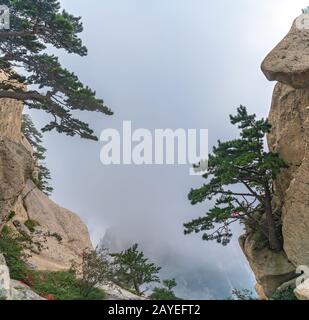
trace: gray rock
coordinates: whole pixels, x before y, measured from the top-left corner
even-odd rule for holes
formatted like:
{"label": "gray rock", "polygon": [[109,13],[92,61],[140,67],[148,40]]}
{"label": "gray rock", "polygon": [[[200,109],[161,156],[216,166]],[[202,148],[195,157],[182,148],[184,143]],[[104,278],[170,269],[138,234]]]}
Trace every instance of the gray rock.
{"label": "gray rock", "polygon": [[18,281],[12,280],[10,278],[10,274],[4,257],[0,252],[0,300],[46,300],[35,293],[27,286]]}
{"label": "gray rock", "polygon": [[294,278],[295,278],[295,267],[288,260],[284,252],[274,252],[268,249],[268,247],[259,248],[257,241],[253,238],[256,238],[251,234],[246,236],[241,237],[240,241],[240,245],[255,275],[258,285],[259,291],[262,292],[263,290],[263,294],[259,293],[260,297],[264,295],[268,297],[272,296],[278,287],[284,283]]}
{"label": "gray rock", "polygon": [[307,279],[304,283],[298,286],[294,291],[294,293],[299,300],[309,300],[309,279]]}
{"label": "gray rock", "polygon": [[1,253],[0,256],[0,300],[10,300],[11,296],[10,277],[9,270],[6,264],[4,256]]}
{"label": "gray rock", "polygon": [[262,63],[262,70],[269,81],[273,81],[275,80],[293,87],[297,89],[305,88],[309,87],[309,14],[303,14],[295,20],[291,29],[287,35],[269,54]]}
{"label": "gray rock", "polygon": [[11,280],[12,300],[46,300],[40,296],[32,291],[29,287],[19,282],[20,281]]}

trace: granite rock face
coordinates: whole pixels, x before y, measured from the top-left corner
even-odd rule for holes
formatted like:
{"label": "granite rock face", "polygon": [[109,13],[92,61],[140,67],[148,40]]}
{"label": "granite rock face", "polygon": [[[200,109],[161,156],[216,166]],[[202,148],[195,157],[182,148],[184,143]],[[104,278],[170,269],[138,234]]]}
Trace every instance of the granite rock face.
{"label": "granite rock face", "polygon": [[276,190],[279,196],[282,209],[282,216],[284,243],[284,249],[289,259],[295,266],[304,265],[309,265],[309,151],[308,147],[309,135],[309,88],[305,89],[295,89],[289,86],[278,83],[275,88],[269,120],[272,125],[272,131],[268,138],[268,144],[271,151],[279,153],[281,157],[289,165],[289,169],[283,171],[279,176],[276,182]]}
{"label": "granite rock face", "polygon": [[309,279],[307,279],[304,283],[298,286],[294,291],[294,293],[299,300],[309,300]]}
{"label": "granite rock face", "polygon": [[303,14],[296,19],[293,24],[292,27],[287,35],[268,55],[262,63],[262,70],[269,81],[278,81],[298,89],[309,87],[309,14]]}
{"label": "granite rock face", "polygon": [[267,296],[280,287],[280,283],[286,275],[290,273],[291,279],[296,278],[295,270],[298,266],[303,265],[309,266],[309,138],[309,14],[304,14],[296,19],[288,35],[271,51],[262,64],[262,70],[268,79],[280,81],[275,85],[271,108],[268,119],[272,126],[271,132],[267,137],[269,149],[273,152],[278,153],[283,160],[288,164],[289,168],[282,171],[274,183],[276,195],[274,206],[281,216],[282,224],[282,233],[284,244],[284,249],[278,256],[265,248],[263,253],[252,250],[252,239],[247,239],[248,244],[243,245],[243,249],[256,276],[259,292],[264,291]]}
{"label": "granite rock face", "polygon": [[250,266],[254,273],[257,281],[256,289],[260,299],[265,300],[266,297],[270,297],[276,290],[279,287],[284,283],[296,277],[294,265],[289,262],[284,252],[274,252],[265,247],[260,247],[258,241],[255,240],[253,235],[248,235],[240,238],[240,246],[245,254]]}
{"label": "granite rock face", "polygon": [[[33,151],[29,143],[22,134],[21,129],[23,104],[17,101],[8,99],[0,99],[0,230],[2,225],[7,222],[6,219],[13,211],[15,215],[14,220],[10,222],[10,226],[18,233],[26,234],[31,237],[32,243],[36,244],[31,248],[31,254],[30,263],[38,269],[54,271],[68,269],[71,265],[73,261],[80,262],[82,251],[87,248],[92,248],[89,233],[86,226],[77,215],[67,210],[60,207],[48,198],[45,194],[40,191],[32,181],[36,168],[36,161],[33,157]],[[39,225],[34,232],[30,232],[25,225],[26,220],[35,220]],[[0,81],[5,81],[5,76],[0,73]]]}
{"label": "granite rock face", "polygon": [[47,197],[43,192],[39,190],[31,180],[28,180],[22,192],[21,196],[17,202],[15,208],[16,215],[13,222],[17,221],[23,226],[28,219],[36,222],[38,224],[30,234],[34,243],[38,243],[38,247],[33,247],[32,253],[29,262],[34,265],[40,270],[56,271],[69,269],[74,261],[80,263],[82,251],[87,248],[93,248],[90,239],[87,227],[77,215],[66,209],[60,207]]}
{"label": "granite rock face", "polygon": [[6,263],[4,256],[0,252],[0,300],[46,300],[35,293],[27,286],[18,281],[12,280],[10,278],[9,270]]}

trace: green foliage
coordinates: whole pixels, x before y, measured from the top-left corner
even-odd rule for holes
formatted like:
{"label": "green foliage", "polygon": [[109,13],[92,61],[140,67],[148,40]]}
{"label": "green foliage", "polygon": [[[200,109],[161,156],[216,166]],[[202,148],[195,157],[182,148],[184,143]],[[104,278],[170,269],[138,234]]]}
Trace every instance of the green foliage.
{"label": "green foliage", "polygon": [[[84,30],[80,17],[75,17],[62,9],[59,0],[3,0],[2,4],[10,6],[11,20],[11,29],[0,33],[0,70],[8,74],[8,80],[0,83],[0,98],[10,98],[22,101],[30,108],[43,110],[51,116],[51,121],[41,130],[46,131],[55,130],[70,136],[77,135],[83,138],[98,140],[93,131],[87,124],[73,117],[74,110],[93,111],[109,115],[113,114],[111,110],[105,106],[103,100],[96,98],[96,92],[81,83],[76,75],[61,66],[58,58],[54,55],[49,55],[44,52],[47,47],[66,50],[69,54],[73,53],[82,56],[87,55],[87,50],[78,35]],[[16,81],[23,85],[27,85],[28,90],[16,85]],[[16,67],[20,70],[20,74],[15,73]]]}
{"label": "green foliage", "polygon": [[4,226],[0,234],[0,252],[3,253],[10,271],[11,278],[18,280],[22,280],[25,276],[27,274],[28,270],[26,263],[26,256],[23,251],[25,239],[23,237],[15,235],[11,229],[7,226]]}
{"label": "green foliage", "polygon": [[24,223],[27,228],[32,232],[34,232],[36,227],[41,225],[39,224],[40,223],[35,220],[29,219]]}
{"label": "green foliage", "polygon": [[109,257],[109,253],[107,249],[97,247],[96,250],[92,250],[88,249],[83,251],[82,258],[82,262],[79,268],[74,268],[81,271],[77,273],[80,280],[79,285],[80,292],[82,296],[86,297],[90,296],[96,286],[102,284],[107,283],[111,276],[110,262]]}
{"label": "green foliage", "polygon": [[67,272],[39,272],[33,271],[29,273],[27,279],[28,284],[35,292],[44,297],[53,299],[58,300],[102,300],[105,298],[105,294],[102,290],[95,288],[91,288],[86,296],[82,294],[80,288],[80,280],[77,279],[75,273],[71,271]]}
{"label": "green foliage", "polygon": [[154,288],[153,292],[150,297],[153,300],[182,300],[176,296],[173,290],[177,285],[176,280],[174,279],[170,280],[163,280],[163,288],[159,288],[159,287]]}
{"label": "green foliage", "polygon": [[[21,281],[28,285],[34,291],[45,298],[59,300],[103,300],[105,297],[105,293],[100,289],[93,287],[87,288],[87,291],[81,290],[85,286],[83,277],[81,280],[73,270],[66,272],[41,272],[33,270],[30,270],[26,263],[27,256],[24,253],[25,244],[26,240],[22,237],[16,236],[9,226],[4,226],[0,235],[0,251],[4,256],[9,269],[11,278],[17,280]],[[89,275],[91,272],[89,269]]]}
{"label": "green foliage", "polygon": [[232,300],[239,300],[243,301],[252,300],[257,300],[253,295],[252,291],[245,289],[242,290],[234,289],[232,291]]}
{"label": "green foliage", "polygon": [[298,300],[294,293],[294,289],[290,287],[288,287],[285,289],[280,291],[276,291],[270,298],[270,300],[281,300],[285,301],[294,300]]}
{"label": "green foliage", "polygon": [[115,259],[113,263],[115,268],[113,274],[113,280],[117,283],[130,290],[134,289],[137,295],[141,295],[142,293],[140,287],[145,284],[148,284],[154,282],[160,282],[158,275],[157,275],[161,269],[161,268],[152,263],[146,258],[145,259],[144,253],[138,250],[138,245],[134,244],[132,247],[126,250],[119,253],[114,253],[110,255]]}
{"label": "green foliage", "polygon": [[177,283],[175,279],[165,279],[167,280],[163,280],[163,282],[162,282],[164,286],[164,288],[165,286],[167,290],[172,291],[177,285]]}
{"label": "green foliage", "polygon": [[39,172],[38,175],[38,180],[34,181],[37,187],[47,195],[49,195],[52,193],[53,189],[48,182],[52,179],[51,178],[50,170],[46,166],[44,162],[46,158],[45,154],[47,150],[42,146],[42,140],[43,136],[36,128],[31,118],[28,114],[24,114],[22,118],[22,132],[33,148],[34,152],[34,157],[36,158]]}
{"label": "green foliage", "polygon": [[[188,196],[192,205],[213,200],[215,205],[204,216],[185,224],[185,234],[197,233],[202,232],[204,240],[215,240],[223,245],[228,245],[232,236],[231,225],[236,222],[247,223],[264,233],[269,239],[271,247],[275,249],[280,248],[276,224],[280,223],[273,214],[271,205],[273,194],[273,181],[281,170],[287,166],[278,154],[264,151],[264,139],[266,134],[270,132],[271,126],[265,119],[256,120],[256,115],[249,115],[246,108],[242,106],[237,109],[237,116],[230,116],[231,123],[240,129],[240,138],[224,142],[218,141],[218,145],[213,148],[213,152],[209,157],[209,165],[208,172],[203,176],[208,182],[198,189],[192,189]],[[268,217],[266,228],[254,218],[256,212],[266,212]]]}
{"label": "green foliage", "polygon": [[13,211],[10,211],[10,213],[7,219],[7,222],[11,221],[15,216],[17,214]]}

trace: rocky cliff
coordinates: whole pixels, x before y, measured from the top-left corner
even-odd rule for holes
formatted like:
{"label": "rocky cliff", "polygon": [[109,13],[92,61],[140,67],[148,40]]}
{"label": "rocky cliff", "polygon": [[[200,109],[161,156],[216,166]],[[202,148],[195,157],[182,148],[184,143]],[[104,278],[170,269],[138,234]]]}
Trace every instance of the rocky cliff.
{"label": "rocky cliff", "polygon": [[[241,245],[257,278],[257,290],[261,296],[270,296],[287,281],[296,277],[295,270],[300,265],[309,265],[309,148],[308,144],[309,138],[309,23],[309,14],[303,14],[295,20],[288,34],[268,55],[262,63],[262,70],[267,78],[272,81],[278,81],[275,87],[269,116],[269,120],[272,125],[272,130],[268,137],[268,145],[270,150],[279,154],[290,167],[282,171],[275,183],[276,198],[274,204],[277,214],[281,215],[282,225],[282,232],[284,243],[284,250],[280,253],[275,253],[265,248],[257,248],[256,237],[248,233],[240,239]],[[291,285],[295,285],[292,280]]]}
{"label": "rocky cliff", "polygon": [[[23,104],[15,100],[5,99],[0,99],[0,230],[4,224],[9,225],[12,229],[30,239],[31,244],[27,250],[29,254],[28,262],[31,267],[38,270],[56,271],[67,270],[71,267],[73,262],[79,263],[84,249],[92,247],[87,227],[77,215],[59,206],[47,197],[42,191],[38,189],[34,181],[37,174],[36,162],[33,156],[33,151],[31,145],[23,135],[21,131]],[[0,299],[13,300],[44,300],[32,291],[25,285],[17,281],[10,279],[10,274],[4,258],[0,252]],[[120,300],[138,300],[143,299],[112,283],[100,287],[105,291],[107,299]],[[29,221],[35,222],[35,229],[26,226]],[[5,81],[6,77],[0,73],[0,81]]]}
{"label": "rocky cliff", "polygon": [[[9,216],[14,217],[9,222],[16,232],[25,233],[32,239],[31,257],[28,262],[38,269],[43,270],[57,271],[70,268],[72,261],[78,261],[83,250],[92,246],[87,228],[77,215],[67,210],[60,207],[48,198],[44,193],[40,191],[32,181],[35,170],[35,159],[33,158],[31,146],[21,133],[21,124],[23,104],[14,100],[4,99],[0,99],[0,223],[7,222]],[[32,232],[26,227],[25,222],[30,220],[36,222],[37,226]],[[5,81],[5,76],[0,74],[0,81]]]}

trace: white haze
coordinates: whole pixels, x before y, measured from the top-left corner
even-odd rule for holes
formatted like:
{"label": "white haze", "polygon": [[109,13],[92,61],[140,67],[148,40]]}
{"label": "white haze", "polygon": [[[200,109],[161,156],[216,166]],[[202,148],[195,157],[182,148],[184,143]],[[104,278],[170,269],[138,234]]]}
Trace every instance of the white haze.
{"label": "white haze", "polygon": [[[59,52],[63,65],[76,72],[81,80],[97,90],[97,94],[114,110],[116,116],[106,117],[96,114],[79,114],[82,119],[88,121],[98,134],[105,128],[121,128],[122,120],[132,120],[134,128],[209,129],[210,147],[219,139],[230,139],[238,133],[229,125],[228,116],[240,104],[248,105],[249,110],[265,117],[270,105],[273,84],[268,82],[260,70],[260,63],[267,53],[288,31],[294,18],[301,13],[301,8],[307,6],[307,1],[259,0],[214,1],[198,0],[89,0],[62,0],[62,4],[70,12],[82,16],[85,29],[82,36],[90,54],[84,58]],[[177,293],[183,297],[205,299],[223,298],[230,294],[231,287],[253,289],[254,279],[238,245],[237,235],[243,231],[239,228],[231,245],[224,248],[216,244],[201,241],[201,235],[184,237],[182,224],[206,212],[207,205],[203,204],[192,207],[186,197],[191,188],[200,186],[203,182],[200,177],[190,177],[186,166],[120,166],[104,167],[99,160],[101,144],[48,132],[45,136],[45,144],[48,149],[47,163],[52,172],[54,191],[53,200],[79,214],[88,225],[94,243],[98,243],[108,229],[106,237],[113,247],[119,249],[138,242],[150,258],[164,267],[162,277],[176,277],[179,283]],[[43,112],[31,112],[36,124],[42,126],[48,118]]]}

